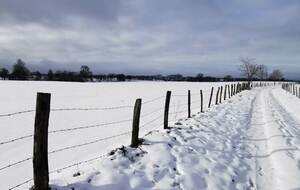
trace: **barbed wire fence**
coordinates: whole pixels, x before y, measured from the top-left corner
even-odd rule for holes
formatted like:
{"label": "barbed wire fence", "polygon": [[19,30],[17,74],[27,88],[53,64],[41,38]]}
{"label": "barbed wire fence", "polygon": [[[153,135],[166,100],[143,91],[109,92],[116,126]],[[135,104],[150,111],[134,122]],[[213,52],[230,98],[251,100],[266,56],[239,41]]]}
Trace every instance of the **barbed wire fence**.
{"label": "barbed wire fence", "polygon": [[[142,102],[140,100],[140,105],[136,103],[134,106],[127,105],[123,105],[111,107],[70,108],[58,108],[50,109],[50,99],[51,94],[43,93],[37,93],[37,108],[16,112],[4,114],[1,114],[0,117],[11,117],[22,114],[35,113],[35,133],[21,136],[0,142],[0,146],[1,146],[28,139],[34,138],[34,154],[25,158],[0,167],[0,172],[4,172],[9,169],[21,164],[31,161],[33,161],[33,168],[48,168],[48,155],[56,154],[56,153],[87,146],[123,136],[131,135],[132,142],[139,142],[139,129],[145,129],[149,127],[152,129],[177,121],[179,117],[183,117],[180,114],[186,113],[188,118],[191,117],[191,112],[195,112],[199,113],[203,112],[203,107],[207,107],[204,104],[202,90],[197,93],[191,93],[189,90],[187,94],[173,94],[172,96],[170,91],[170,96],[161,96]],[[134,117],[115,121],[75,127],[57,129],[53,130],[48,130],[48,125],[49,115],[51,112],[68,111],[104,111],[111,110],[122,111],[125,109],[134,109]],[[56,134],[95,128],[105,127],[120,124],[129,125],[132,121],[132,130],[130,130],[109,136],[96,139],[87,142],[75,144],[48,151],[47,143],[43,143],[41,139],[48,140],[48,135],[52,135]],[[33,184],[35,187],[43,185],[49,187],[49,181],[46,181],[46,184],[40,184],[41,178],[49,178],[49,174],[59,171],[65,170],[69,168],[101,159],[107,156],[109,154],[103,154],[96,157],[78,162],[50,171],[42,171],[34,170],[34,174],[35,178],[28,179],[9,188],[12,190],[20,187],[26,184]],[[244,90],[248,89],[247,83],[236,83],[232,84],[226,84],[218,89],[219,93],[215,93],[215,103],[216,105],[220,104],[228,99]],[[147,105],[161,100],[165,100],[165,106],[155,108],[143,114],[135,114],[141,111],[141,105]],[[46,162],[35,163],[36,156],[40,160],[46,160]],[[150,116],[156,116],[148,121],[143,121]],[[176,98],[184,98],[184,104],[181,100],[175,101]],[[173,100],[172,105],[166,104],[171,99]],[[150,126],[155,122],[159,122],[156,126]],[[49,101],[45,103],[45,96],[48,97]],[[45,155],[42,153],[45,149],[47,150]],[[252,84],[255,88],[258,84]],[[174,119],[168,119],[170,115]],[[212,97],[214,95],[212,90],[211,95]],[[136,147],[132,143],[131,147]],[[192,96],[197,98],[191,99]],[[163,122],[158,121],[163,120]]]}
{"label": "barbed wire fence", "polygon": [[299,98],[300,98],[300,84],[294,83],[288,82],[290,83],[283,83],[282,85],[282,89],[291,94]]}

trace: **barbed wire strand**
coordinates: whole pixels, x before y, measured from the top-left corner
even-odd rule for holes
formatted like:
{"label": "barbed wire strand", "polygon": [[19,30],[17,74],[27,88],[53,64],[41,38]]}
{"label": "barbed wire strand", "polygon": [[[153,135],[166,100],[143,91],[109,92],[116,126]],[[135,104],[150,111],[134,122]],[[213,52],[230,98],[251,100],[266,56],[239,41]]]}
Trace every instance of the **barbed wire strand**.
{"label": "barbed wire strand", "polygon": [[53,130],[48,132],[49,134],[62,132],[71,131],[84,129],[93,128],[99,127],[112,125],[115,124],[125,123],[133,120],[131,119],[124,119],[126,120],[121,120],[113,122],[104,123],[98,124],[90,125],[79,127],[69,128],[61,129]]}
{"label": "barbed wire strand", "polygon": [[0,141],[0,145],[8,144],[14,142],[28,138],[33,137],[33,134],[29,134],[31,135],[27,135],[23,136],[8,140],[1,142]]}
{"label": "barbed wire strand", "polygon": [[143,102],[143,105],[151,103],[164,98],[166,96],[161,96],[154,98],[150,100]]}
{"label": "barbed wire strand", "polygon": [[107,154],[102,154],[104,155],[97,156],[97,157],[82,161],[75,163],[72,164],[61,168],[50,171],[49,174],[62,171],[63,170],[65,170],[72,167],[87,163],[91,162],[95,160],[97,160],[101,158],[105,158],[103,157],[107,156]]}
{"label": "barbed wire strand", "polygon": [[[64,170],[65,170],[72,167],[87,163],[92,162],[92,161],[100,159],[105,157],[108,154],[104,154],[99,156],[98,156],[94,158],[78,162],[64,167],[50,171],[49,174],[50,174]],[[29,179],[25,181],[10,188],[8,189],[11,190],[12,190],[19,187],[32,181],[33,181],[33,178],[32,178],[30,179]]]}
{"label": "barbed wire strand", "polygon": [[88,142],[79,144],[66,147],[58,149],[48,152],[48,156],[50,154],[52,154],[63,151],[76,148],[88,145],[97,143],[98,142],[104,141],[110,139],[118,137],[129,134],[133,131],[126,131],[128,132],[121,133],[113,136],[102,138]]}
{"label": "barbed wire strand", "polygon": [[188,95],[189,94],[184,95],[180,94],[173,94],[172,97],[187,97]]}
{"label": "barbed wire strand", "polygon": [[133,106],[125,105],[123,106],[107,107],[91,108],[56,108],[50,110],[55,112],[56,111],[98,111],[113,110],[117,110],[127,108],[133,108]]}
{"label": "barbed wire strand", "polygon": [[24,159],[10,164],[0,168],[0,171],[4,170],[13,166],[23,163],[27,161],[32,160],[32,157],[28,157]]}
{"label": "barbed wire strand", "polygon": [[11,116],[18,115],[26,113],[31,113],[36,111],[34,110],[24,110],[26,111],[21,111],[15,112],[4,114],[0,114],[0,117],[7,117]]}
{"label": "barbed wire strand", "polygon": [[143,128],[155,121],[163,117],[163,115],[161,115],[157,117],[152,120],[149,121],[140,126],[140,128]]}
{"label": "barbed wire strand", "polygon": [[32,177],[31,179],[29,179],[21,183],[9,188],[9,190],[12,190],[24,185],[34,180],[33,179]]}
{"label": "barbed wire strand", "polygon": [[156,113],[162,110],[164,110],[164,107],[160,107],[160,108],[155,109],[145,114],[143,114],[142,113],[141,118],[143,118]]}

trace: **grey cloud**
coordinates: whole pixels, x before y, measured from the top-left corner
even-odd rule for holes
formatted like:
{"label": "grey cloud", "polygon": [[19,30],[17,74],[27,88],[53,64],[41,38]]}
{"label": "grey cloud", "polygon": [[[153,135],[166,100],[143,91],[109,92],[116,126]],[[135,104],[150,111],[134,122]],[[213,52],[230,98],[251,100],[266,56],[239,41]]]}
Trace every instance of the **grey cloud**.
{"label": "grey cloud", "polygon": [[[219,75],[223,72],[236,74],[236,69],[238,65],[238,57],[243,56],[256,57],[259,63],[265,64],[272,68],[280,67],[292,76],[300,75],[299,61],[300,37],[300,25],[296,23],[300,20],[300,2],[296,0],[285,1],[281,0],[251,0],[247,1],[235,0],[230,1],[212,0],[133,0],[129,1],[113,0],[91,0],[87,1],[79,0],[28,0],[24,1],[14,0],[1,0],[0,6],[0,57],[5,62],[12,62],[19,57],[30,63],[37,68],[47,68],[51,66],[58,68],[76,68],[81,64],[91,64],[95,70],[108,72],[119,71],[139,73],[172,73],[181,72],[193,74],[199,72],[215,74]],[[224,68],[216,71],[216,66]]]}
{"label": "grey cloud", "polygon": [[86,17],[91,19],[104,20],[115,20],[118,15],[118,11],[120,7],[120,0],[90,0],[86,1],[78,0],[30,0],[23,1],[15,0],[2,0],[0,3],[0,16],[4,18],[11,17],[16,21],[23,22],[42,22],[48,24],[56,24],[60,23],[67,17],[77,16],[82,17]]}

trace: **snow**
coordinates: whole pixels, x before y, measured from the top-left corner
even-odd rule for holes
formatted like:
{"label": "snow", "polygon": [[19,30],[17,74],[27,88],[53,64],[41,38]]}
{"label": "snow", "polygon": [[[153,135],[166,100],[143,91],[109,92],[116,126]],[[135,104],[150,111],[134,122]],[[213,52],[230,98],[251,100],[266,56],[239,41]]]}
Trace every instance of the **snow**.
{"label": "snow", "polygon": [[[101,83],[68,83],[46,82],[0,82],[1,89],[7,89],[0,96],[4,101],[0,102],[0,115],[21,110],[34,109],[36,91],[52,92],[52,108],[99,108],[123,105],[133,105],[136,98],[141,97],[143,101],[154,100],[142,105],[142,115],[158,110],[154,113],[141,118],[141,125],[150,123],[141,129],[140,137],[144,140],[141,146],[136,149],[129,148],[130,134],[55,153],[49,155],[50,175],[50,183],[53,188],[59,190],[132,189],[295,189],[300,188],[300,156],[299,152],[300,144],[300,122],[299,117],[300,99],[282,90],[280,86],[257,88],[250,91],[244,91],[219,105],[207,110],[210,91],[212,86],[217,87],[226,83],[151,82]],[[51,111],[49,130],[62,129],[122,120],[132,117],[132,107],[113,110],[65,111]],[[87,142],[130,131],[131,121],[123,123],[59,133],[49,134],[49,151]],[[5,117],[0,117],[0,142],[20,136],[32,133],[34,113],[27,113]],[[32,154],[32,137],[0,146],[0,168]],[[32,165],[30,161],[0,171],[0,179],[6,183],[0,183],[0,189],[6,189],[23,181],[32,178]],[[171,109],[170,130],[162,130],[162,118],[151,122],[163,113],[164,97],[167,90],[172,90]],[[186,103],[187,99],[186,95],[189,88],[192,92],[192,118],[187,119]],[[204,91],[205,113],[199,113],[199,89]],[[64,170],[55,169],[96,157],[101,157],[74,166]],[[28,189],[33,183],[29,182],[16,189]]]}

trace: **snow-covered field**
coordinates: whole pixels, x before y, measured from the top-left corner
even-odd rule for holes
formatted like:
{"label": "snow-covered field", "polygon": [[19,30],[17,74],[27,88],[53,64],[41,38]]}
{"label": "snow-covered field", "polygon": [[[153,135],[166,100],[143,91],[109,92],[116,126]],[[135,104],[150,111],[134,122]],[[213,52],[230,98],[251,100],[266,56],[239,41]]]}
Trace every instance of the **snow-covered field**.
{"label": "snow-covered field", "polygon": [[[50,178],[50,184],[60,190],[73,189],[87,190],[102,189],[295,189],[300,188],[300,99],[282,90],[280,86],[259,88],[249,91],[245,91],[220,105],[207,109],[211,86],[218,87],[226,83],[152,82],[96,83],[22,82],[7,82],[1,81],[0,86],[2,90],[0,96],[0,142],[5,142],[18,137],[33,134],[34,112],[6,116],[7,113],[29,110],[34,110],[36,91],[52,92],[51,109],[49,131],[55,131],[63,129],[86,127],[70,131],[61,131],[49,133],[49,156]],[[10,143],[0,143],[0,189],[6,189],[32,178],[32,160],[30,159],[18,164],[5,168],[11,164],[32,156],[32,136]],[[141,136],[146,140],[139,149],[128,148],[130,137],[132,111],[134,102],[139,96],[143,99],[141,123]],[[165,94],[167,90],[172,90],[170,124],[173,128],[169,130],[162,130],[162,119]],[[186,119],[187,113],[187,89],[192,91],[192,119]],[[198,114],[200,109],[199,94],[201,88],[204,93],[205,113]],[[56,170],[88,159],[92,160],[64,170]],[[31,181],[15,189],[27,189],[32,185]],[[123,145],[127,146],[112,153],[107,157],[107,153]],[[104,123],[119,121],[121,122],[108,125],[100,125]],[[88,110],[79,110],[75,108],[98,108]],[[123,135],[103,140],[103,138],[114,136],[119,134]],[[76,110],[64,110],[69,107]]]}
{"label": "snow-covered field", "polygon": [[[162,128],[165,94],[167,90],[172,90],[172,96],[170,108],[170,123],[187,116],[187,89],[191,90],[192,96],[192,113],[197,113],[200,109],[200,94],[199,90],[203,88],[205,106],[205,110],[207,107],[211,86],[217,87],[225,84],[221,83],[197,83],[175,82],[136,82],[114,83],[75,83],[53,82],[30,82],[0,81],[0,100],[0,142],[6,142],[16,138],[29,135],[29,137],[10,143],[0,144],[0,178],[6,183],[0,183],[0,189],[6,189],[25,180],[32,178],[32,160],[28,160],[14,166],[1,170],[1,168],[25,159],[32,156],[33,143],[32,139],[34,119],[35,113],[29,111],[35,109],[36,92],[48,92],[52,94],[51,101],[51,109],[87,108],[92,110],[76,110],[54,111],[50,112],[50,118],[49,131],[53,131],[64,129],[83,127],[90,127],[88,128],[63,132],[49,133],[49,151],[51,152],[72,146],[90,142],[91,144],[49,154],[49,166],[51,171],[88,159],[94,158],[122,145],[128,145],[130,141],[130,133],[117,137],[100,141],[101,139],[124,133],[131,131],[131,126],[133,107],[136,98],[142,98],[143,101],[142,110],[141,126],[145,126],[140,131],[140,137],[155,128]],[[7,116],[5,114],[30,110],[24,114],[19,114]],[[101,125],[106,123],[113,123],[109,125]],[[98,108],[106,108],[103,110]],[[99,140],[99,142],[92,142]]]}

